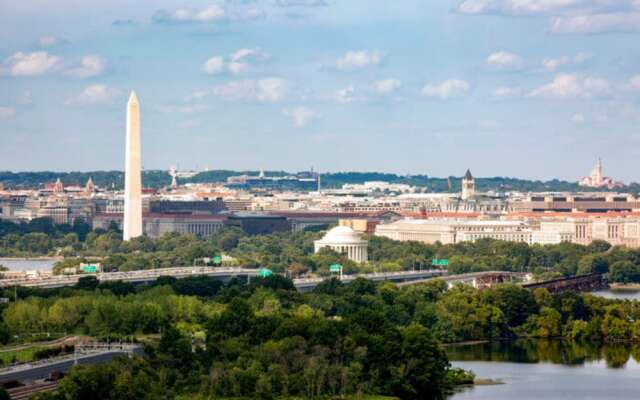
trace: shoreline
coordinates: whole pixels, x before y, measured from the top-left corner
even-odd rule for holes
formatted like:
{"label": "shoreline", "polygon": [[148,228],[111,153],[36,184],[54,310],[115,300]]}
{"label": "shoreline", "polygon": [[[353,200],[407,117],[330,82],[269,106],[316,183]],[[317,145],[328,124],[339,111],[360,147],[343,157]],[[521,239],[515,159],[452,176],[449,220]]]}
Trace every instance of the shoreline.
{"label": "shoreline", "polygon": [[609,290],[613,291],[614,292],[640,292],[640,283],[611,283],[609,286]]}

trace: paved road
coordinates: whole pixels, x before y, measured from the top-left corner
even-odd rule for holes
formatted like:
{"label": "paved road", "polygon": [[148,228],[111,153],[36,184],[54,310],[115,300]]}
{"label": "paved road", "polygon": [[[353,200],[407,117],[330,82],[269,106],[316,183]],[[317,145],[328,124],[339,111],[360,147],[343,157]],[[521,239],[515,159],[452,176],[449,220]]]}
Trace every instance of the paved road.
{"label": "paved road", "polygon": [[[65,357],[57,358],[50,361],[41,363],[25,364],[0,370],[0,383],[14,380],[21,381],[30,381],[47,378],[53,372],[61,372],[65,373],[69,371],[75,362],[73,355]],[[77,361],[78,364],[98,364],[108,362],[119,356],[130,354],[124,350],[113,350],[100,353],[78,356]],[[133,352],[137,354],[142,354],[142,349],[138,348]]]}
{"label": "paved road", "polygon": [[[125,281],[134,283],[151,282],[162,276],[171,276],[177,278],[183,278],[191,276],[199,276],[203,275],[217,277],[221,279],[230,279],[238,276],[255,277],[257,273],[256,269],[236,267],[232,268],[226,267],[175,267],[168,268],[123,272],[99,273],[94,275],[101,282]],[[29,279],[10,279],[0,280],[0,287],[9,287],[16,286],[51,288],[75,285],[81,277],[89,275],[56,275],[49,277],[41,277]],[[402,281],[420,279],[427,279],[432,277],[445,275],[447,271],[437,270],[423,270],[419,271],[408,271],[351,275],[345,275],[341,278],[345,283],[360,277],[377,281],[389,280],[394,281]],[[294,279],[294,285],[300,290],[309,290],[327,278],[320,277],[307,279]]]}

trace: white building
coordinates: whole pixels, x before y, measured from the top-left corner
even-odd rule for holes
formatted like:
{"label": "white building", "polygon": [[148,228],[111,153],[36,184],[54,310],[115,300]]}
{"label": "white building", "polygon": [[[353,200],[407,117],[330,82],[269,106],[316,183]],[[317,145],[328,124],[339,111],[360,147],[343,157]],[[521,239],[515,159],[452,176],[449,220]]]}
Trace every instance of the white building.
{"label": "white building", "polygon": [[517,220],[473,220],[451,219],[405,219],[389,224],[377,225],[375,235],[401,241],[416,241],[431,244],[438,242],[445,244],[451,244],[463,242],[473,242],[483,239],[490,239],[533,244],[557,244],[563,242],[572,242],[574,238],[574,233],[567,229],[541,229],[525,221]]}
{"label": "white building", "polygon": [[368,242],[362,239],[358,233],[349,227],[343,226],[337,226],[328,231],[323,238],[314,242],[315,252],[319,252],[323,248],[328,247],[337,252],[346,255],[348,259],[357,262],[366,262],[368,259]]}

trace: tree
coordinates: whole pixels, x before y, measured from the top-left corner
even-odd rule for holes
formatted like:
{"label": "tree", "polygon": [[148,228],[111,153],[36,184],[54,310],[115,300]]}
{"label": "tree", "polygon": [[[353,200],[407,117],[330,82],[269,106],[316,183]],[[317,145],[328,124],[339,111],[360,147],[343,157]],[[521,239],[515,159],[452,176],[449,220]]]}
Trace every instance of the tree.
{"label": "tree", "polygon": [[549,338],[560,337],[562,333],[561,316],[559,312],[552,308],[547,307],[543,307],[537,319],[537,330],[536,335],[543,338]]}
{"label": "tree", "polygon": [[532,315],[538,312],[538,306],[534,294],[528,290],[516,285],[502,285],[487,290],[482,293],[485,300],[499,308],[503,313],[507,324],[511,327],[516,327],[522,325]]}
{"label": "tree", "polygon": [[609,272],[609,264],[608,260],[604,256],[597,254],[589,254],[582,257],[578,263],[578,267],[577,274],[580,275],[595,273],[604,274]]}
{"label": "tree", "polygon": [[417,399],[438,398],[445,387],[446,372],[449,366],[448,360],[445,353],[441,348],[428,329],[418,324],[412,324],[402,330],[402,340],[399,361],[393,368],[395,379],[395,394],[401,398],[406,399],[412,398]]}
{"label": "tree", "polygon": [[623,283],[635,283],[640,282],[640,267],[639,267],[630,261],[617,261],[611,265],[609,276],[610,280],[614,282]]}

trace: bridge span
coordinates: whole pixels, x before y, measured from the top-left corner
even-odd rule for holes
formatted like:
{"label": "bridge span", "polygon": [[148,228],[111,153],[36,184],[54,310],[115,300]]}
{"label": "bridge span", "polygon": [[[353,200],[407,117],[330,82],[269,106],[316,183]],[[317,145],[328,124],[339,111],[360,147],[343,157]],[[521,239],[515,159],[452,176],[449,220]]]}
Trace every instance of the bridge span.
{"label": "bridge span", "polygon": [[575,291],[584,292],[595,291],[608,288],[608,283],[604,274],[592,273],[593,274],[580,275],[572,277],[556,279],[548,281],[532,283],[523,285],[523,287],[532,290],[539,288],[544,288],[553,293],[559,293],[567,291]]}
{"label": "bridge span", "polygon": [[[0,288],[4,288],[18,286],[44,288],[56,288],[76,285],[81,277],[94,276],[100,282],[113,282],[120,281],[134,283],[141,283],[152,282],[163,276],[170,276],[178,279],[199,276],[209,276],[218,278],[222,280],[229,280],[235,277],[245,277],[249,280],[257,275],[258,270],[249,268],[235,267],[175,267],[166,268],[120,272],[90,274],[56,275],[44,277],[9,279],[0,279]],[[346,283],[350,282],[360,277],[376,281],[385,281],[402,282],[414,280],[424,280],[445,275],[446,270],[429,270],[386,272],[351,275],[343,275],[337,278]],[[328,277],[318,277],[316,278],[302,278],[293,280],[294,284],[299,291],[309,291]]]}
{"label": "bridge span", "polygon": [[[492,286],[496,284],[512,282],[522,280],[526,275],[525,273],[502,271],[485,271],[481,272],[478,272],[454,275],[446,275],[439,277],[451,287],[456,284],[460,283],[467,284],[480,289]],[[415,280],[398,283],[398,286],[403,286],[421,283],[428,281],[430,279],[418,279]]]}

